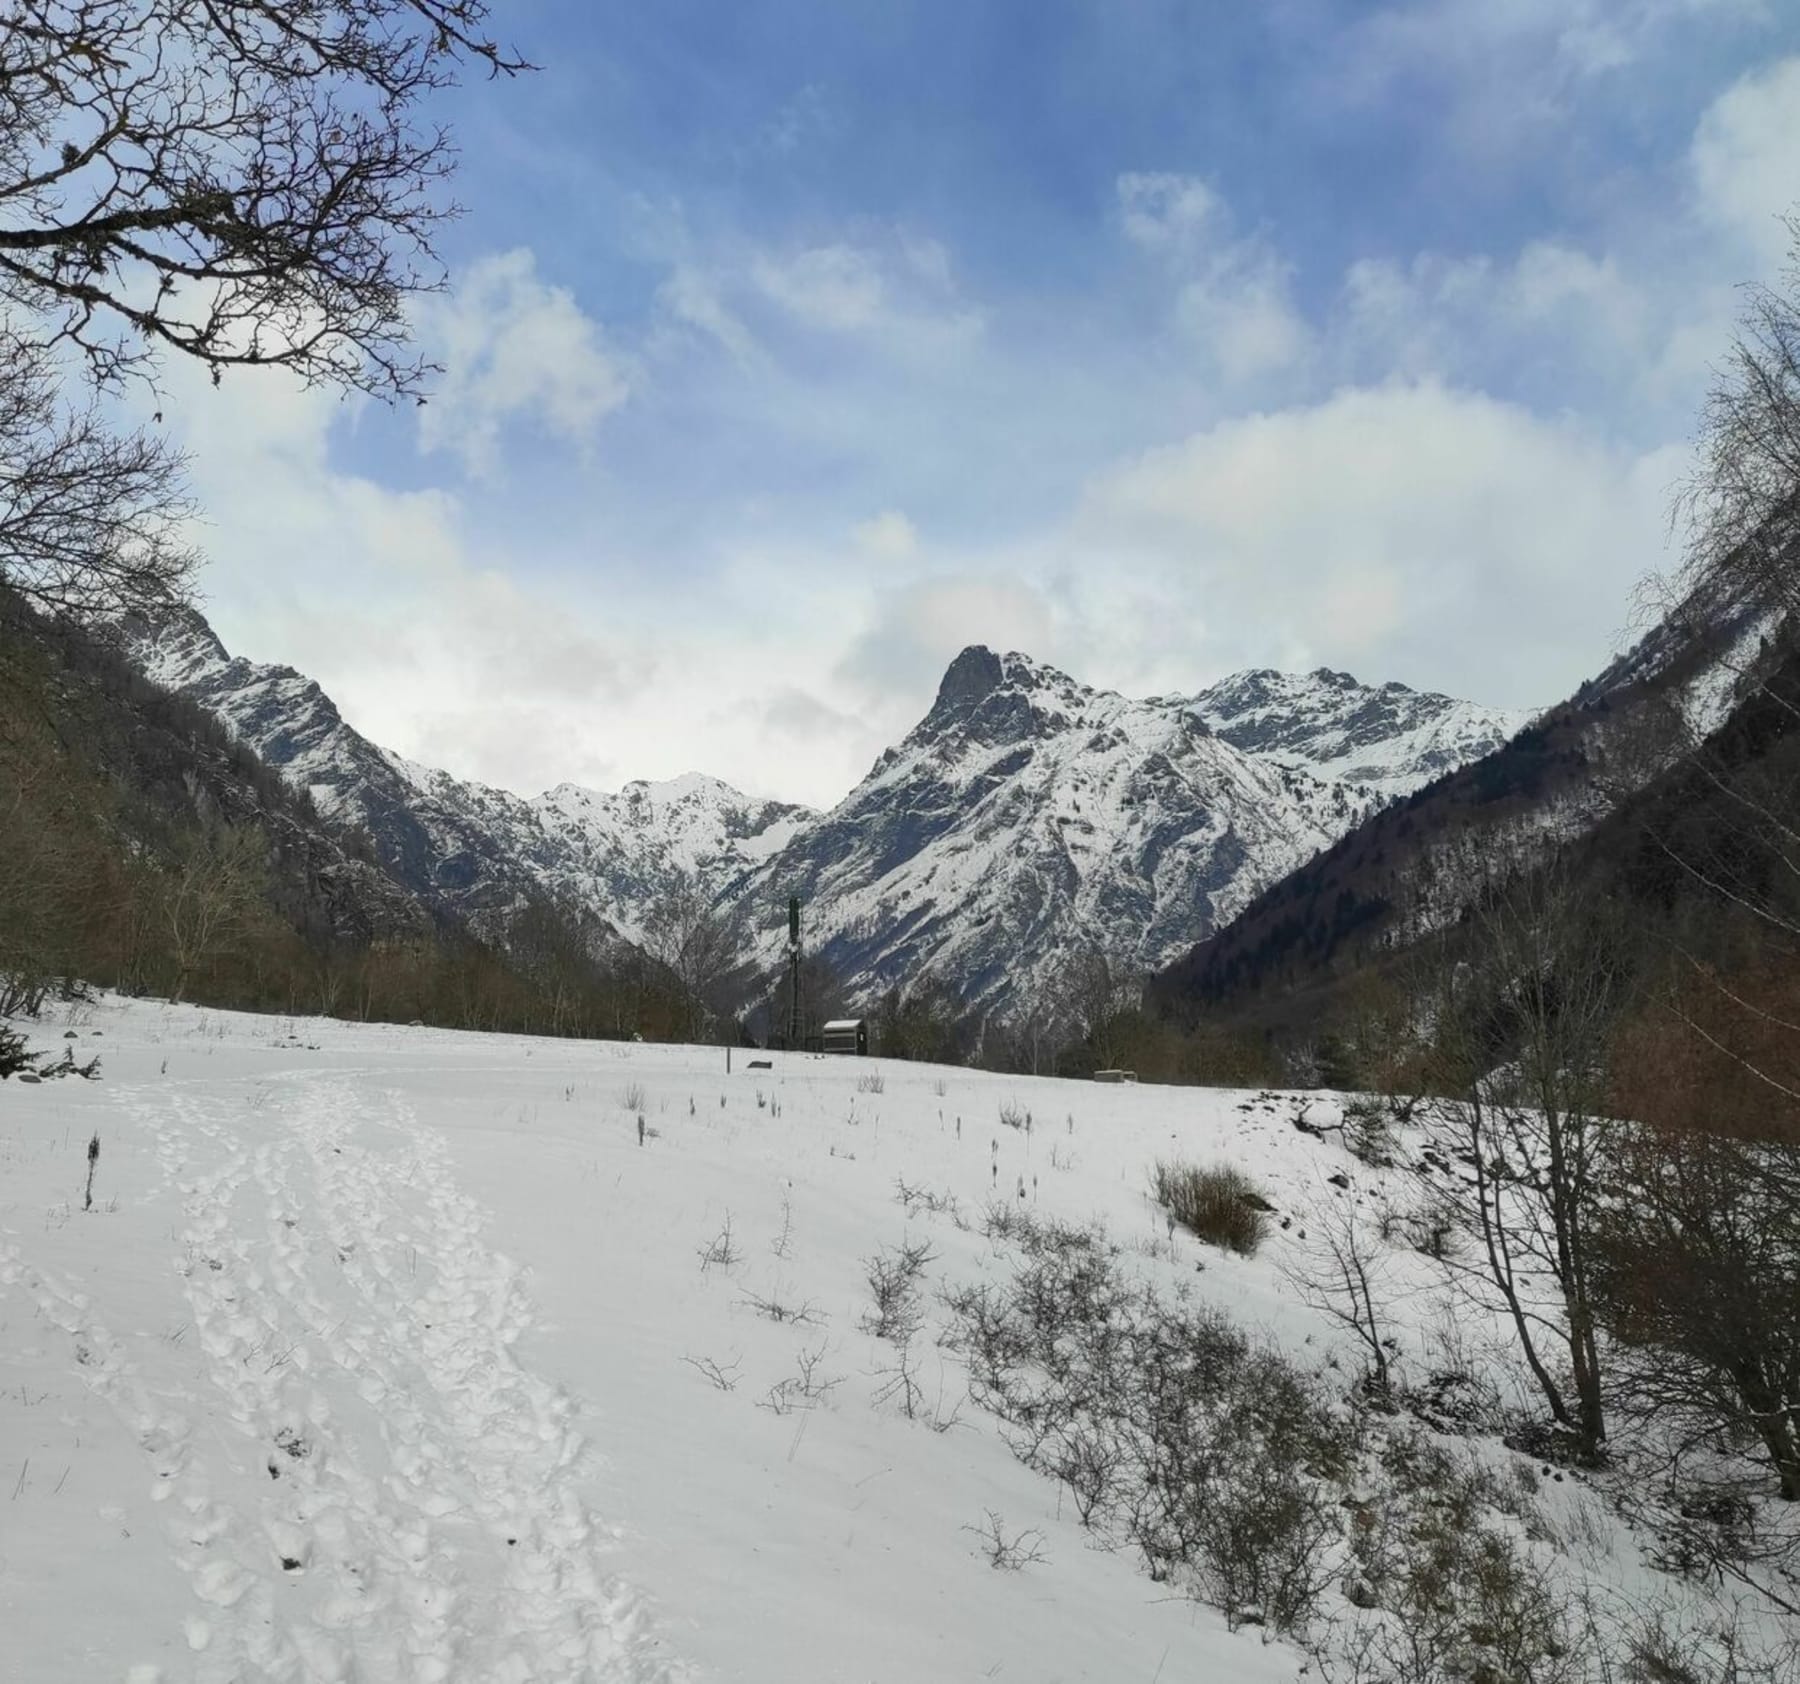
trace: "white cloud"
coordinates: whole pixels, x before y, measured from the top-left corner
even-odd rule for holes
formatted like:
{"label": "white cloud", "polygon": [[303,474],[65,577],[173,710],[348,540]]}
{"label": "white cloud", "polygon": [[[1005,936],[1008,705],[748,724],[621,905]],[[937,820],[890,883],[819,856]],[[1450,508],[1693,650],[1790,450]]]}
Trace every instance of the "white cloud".
{"label": "white cloud", "polygon": [[871,253],[842,243],[808,248],[784,255],[766,254],[756,258],[750,273],[764,293],[805,325],[833,332],[852,332],[869,327],[881,317],[888,303],[884,278]]}
{"label": "white cloud", "polygon": [[461,274],[447,300],[429,300],[421,311],[423,337],[444,362],[444,373],[429,405],[421,412],[420,441],[424,450],[450,449],[458,453],[472,472],[486,474],[497,466],[503,429],[516,423],[563,442],[586,447],[602,419],[625,403],[630,386],[622,360],[607,348],[599,326],[583,312],[570,291],[538,279],[534,254],[521,249],[480,259]]}
{"label": "white cloud", "polygon": [[[1676,464],[1671,455],[1627,453],[1571,422],[1548,421],[1480,394],[1422,383],[1345,390],[1315,405],[1232,420],[1121,465],[1094,482],[1069,536],[1070,549],[1105,556],[1169,605],[1158,650],[1203,650],[1233,666],[1254,657],[1257,642],[1360,668],[1371,678],[1403,677],[1505,703],[1546,702],[1599,662],[1624,618],[1630,585],[1660,558],[1664,500]],[[1084,618],[1103,628],[1106,586],[1099,578],[1072,587]],[[1115,638],[1105,658],[1116,666],[1130,658]],[[1145,672],[1157,684],[1181,677]]]}
{"label": "white cloud", "polygon": [[1426,251],[1404,264],[1385,259],[1362,259],[1345,274],[1339,302],[1341,328],[1332,345],[1346,371],[1454,375],[1478,379],[1491,373],[1515,375],[1534,359],[1547,359],[1564,372],[1577,365],[1603,368],[1623,382],[1648,369],[1669,326],[1664,313],[1693,301],[1673,291],[1653,297],[1609,254],[1597,257],[1564,242],[1533,241],[1508,262],[1481,256],[1454,258]]}
{"label": "white cloud", "polygon": [[749,328],[725,301],[716,279],[691,265],[678,264],[658,291],[658,302],[667,315],[718,343],[742,368],[760,367],[766,363],[765,354]]}
{"label": "white cloud", "polygon": [[1243,266],[1223,264],[1204,280],[1191,281],[1181,289],[1176,308],[1177,319],[1188,335],[1210,355],[1227,384],[1242,385],[1258,377],[1287,368],[1299,361],[1310,341],[1309,329],[1290,303],[1287,269],[1275,263],[1257,260]]}
{"label": "white cloud", "polygon": [[1173,252],[1184,257],[1192,255],[1222,211],[1215,191],[1200,178],[1166,172],[1131,172],[1119,176],[1116,187],[1122,226],[1129,239],[1147,251],[1161,253]]}
{"label": "white cloud", "polygon": [[758,247],[724,270],[718,283],[726,293],[742,289],[804,330],[857,341],[901,356],[965,347],[983,332],[982,315],[958,296],[947,252],[940,243],[902,230],[876,231],[856,242],[847,240],[791,249]]}
{"label": "white cloud", "polygon": [[1758,22],[1767,14],[1766,0],[1490,0],[1473,7],[1460,0],[1401,0],[1364,16],[1353,31],[1349,73],[1380,87],[1407,73],[1462,74],[1500,85],[1526,66],[1536,67],[1544,94],[1559,94],[1586,80],[1623,71],[1658,50],[1683,27],[1699,25],[1716,30],[1738,20]]}
{"label": "white cloud", "polygon": [[1763,272],[1755,278],[1769,281],[1788,254],[1791,237],[1780,219],[1800,208],[1800,56],[1790,57],[1742,78],[1710,105],[1697,127],[1690,157],[1702,214],[1737,237],[1760,262]]}
{"label": "white cloud", "polygon": [[905,514],[896,510],[886,510],[857,525],[852,532],[852,537],[859,551],[874,561],[890,563],[907,560],[917,553],[919,542],[917,531]]}
{"label": "white cloud", "polygon": [[1685,157],[1661,184],[1654,217],[1622,214],[1584,236],[1539,237],[1509,256],[1421,251],[1408,257],[1363,259],[1347,270],[1337,301],[1334,330],[1322,339],[1335,376],[1346,381],[1429,376],[1532,393],[1534,401],[1605,404],[1624,427],[1643,436],[1685,434],[1742,303],[1735,289],[1745,280],[1773,281],[1790,252],[1791,237],[1781,218],[1800,207],[1800,57],[1792,57],[1745,76],[1716,97],[1699,118]]}
{"label": "white cloud", "polygon": [[1175,286],[1173,316],[1180,330],[1228,385],[1239,386],[1297,363],[1311,337],[1292,300],[1292,267],[1263,235],[1237,236],[1226,207],[1209,184],[1192,176],[1161,172],[1123,174],[1115,184],[1121,227],[1129,240],[1164,266]]}
{"label": "white cloud", "polygon": [[809,83],[801,88],[780,106],[758,134],[763,151],[778,156],[789,156],[828,142],[842,128],[842,121],[825,88]]}

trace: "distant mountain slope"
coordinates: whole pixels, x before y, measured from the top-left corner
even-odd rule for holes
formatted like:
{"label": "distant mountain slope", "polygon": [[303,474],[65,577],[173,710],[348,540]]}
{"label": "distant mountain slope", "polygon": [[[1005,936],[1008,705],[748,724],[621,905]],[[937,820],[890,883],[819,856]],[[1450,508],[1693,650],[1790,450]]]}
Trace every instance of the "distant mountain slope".
{"label": "distant mountain slope", "polygon": [[305,674],[230,656],[201,615],[126,626],[127,644],[145,674],[208,709],[333,817],[365,831],[386,870],[430,905],[482,928],[537,895],[598,916],[616,936],[639,941],[652,905],[683,874],[746,925],[759,963],[777,961],[788,895],[807,902],[809,945],[839,968],[853,997],[865,1000],[929,972],[980,1008],[1009,1009],[1052,980],[1069,953],[1095,950],[1131,971],[1162,965],[1234,915],[1263,887],[1332,842],[1389,799],[1512,733],[1518,716],[1392,685],[1372,689],[1341,673],[1242,673],[1197,696],[1136,700],[1090,688],[1025,656],[970,647],[951,664],[928,716],[830,813],[751,797],[699,772],[607,793],[565,783],[531,799],[415,764],[368,741]]}
{"label": "distant mountain slope", "polygon": [[[840,805],[795,836],[745,887],[760,908],[764,950],[772,957],[779,942],[778,913],[785,893],[798,893],[811,906],[813,940],[863,998],[931,970],[980,1006],[1016,1008],[1051,985],[1068,954],[1095,947],[1126,968],[1152,968],[1230,918],[1264,886],[1332,842],[1459,741],[1477,753],[1508,733],[1514,719],[1396,688],[1371,692],[1343,675],[1243,674],[1196,698],[1136,700],[1090,688],[1023,655],[970,647],[949,667],[931,711]],[[1355,782],[1324,770],[1349,765],[1371,774]]]}
{"label": "distant mountain slope", "polygon": [[630,782],[612,794],[565,782],[529,803],[553,850],[543,869],[561,891],[600,907],[610,906],[621,927],[636,933],[647,910],[677,872],[687,873],[714,895],[723,893],[749,870],[781,850],[817,813],[803,806],[748,796],[721,780],[702,773],[688,773],[670,780]]}
{"label": "distant mountain slope", "polygon": [[1331,992],[1371,964],[1386,963],[1414,943],[1457,923],[1482,876],[1531,865],[1590,836],[1673,768],[1691,746],[1715,733],[1757,689],[1756,674],[1780,654],[1771,618],[1736,604],[1689,604],[1665,620],[1562,705],[1548,710],[1511,740],[1367,818],[1324,851],[1265,889],[1232,920],[1153,979],[1152,996],[1169,1015],[1185,1020],[1296,1023],[1323,1010]]}
{"label": "distant mountain slope", "polygon": [[595,913],[627,938],[637,939],[650,904],[680,871],[692,872],[714,893],[782,844],[809,810],[746,796],[720,781],[696,774],[659,784],[635,783],[612,795],[565,783],[534,800],[416,764],[371,742],[347,722],[316,682],[292,669],[232,657],[200,614],[189,612],[157,623],[133,622],[126,627],[127,645],[146,676],[203,705],[332,816],[366,831],[388,871],[428,902],[480,924],[484,915],[512,910],[529,894],[547,892]]}
{"label": "distant mountain slope", "polygon": [[[386,942],[430,941],[438,929],[429,909],[384,873],[361,837],[342,829],[263,763],[206,709],[146,681],[111,644],[71,624],[46,619],[0,588],[0,978],[83,977],[138,987],[205,981],[235,999],[277,1004],[282,990],[274,978],[318,958]],[[237,948],[240,938],[256,954],[257,975]]]}
{"label": "distant mountain slope", "polygon": [[1344,672],[1323,668],[1299,676],[1260,668],[1233,675],[1190,699],[1191,708],[1224,740],[1235,747],[1336,781],[1364,785],[1385,798],[1402,796],[1505,742],[1529,721],[1526,711],[1495,709],[1394,683],[1371,688]]}

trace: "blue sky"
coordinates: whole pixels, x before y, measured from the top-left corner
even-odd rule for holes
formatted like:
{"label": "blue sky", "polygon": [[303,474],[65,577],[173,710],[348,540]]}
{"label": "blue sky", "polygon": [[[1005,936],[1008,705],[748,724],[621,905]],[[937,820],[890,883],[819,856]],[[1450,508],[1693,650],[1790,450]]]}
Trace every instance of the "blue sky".
{"label": "blue sky", "polygon": [[426,409],[389,412],[244,380],[182,404],[207,514],[210,611],[233,648],[314,672],[372,736],[422,760],[521,789],[708,769],[754,789],[829,803],[927,706],[941,666],[969,640],[1025,648],[1089,680],[1141,693],[1189,690],[1244,664],[1331,665],[1516,706],[1555,700],[1599,666],[1628,626],[1635,582],[1668,560],[1665,512],[1710,363],[1723,352],[1742,281],[1775,279],[1787,243],[1776,217],[1800,200],[1800,8],[1754,0],[1418,0],[1391,6],[1048,0],[988,4],[521,0],[497,21],[540,70],[515,84],[474,83],[444,101],[462,146],[461,220],[443,244],[453,283],[417,319],[447,373]]}

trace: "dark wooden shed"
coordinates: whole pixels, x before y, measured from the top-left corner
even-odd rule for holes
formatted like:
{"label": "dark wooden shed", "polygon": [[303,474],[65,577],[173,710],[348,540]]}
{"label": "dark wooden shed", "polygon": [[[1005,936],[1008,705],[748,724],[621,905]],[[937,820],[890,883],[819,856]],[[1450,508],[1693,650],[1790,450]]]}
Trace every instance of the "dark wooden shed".
{"label": "dark wooden shed", "polygon": [[835,1020],[825,1023],[822,1033],[822,1050],[827,1054],[841,1054],[866,1056],[868,1052],[868,1033],[866,1019]]}

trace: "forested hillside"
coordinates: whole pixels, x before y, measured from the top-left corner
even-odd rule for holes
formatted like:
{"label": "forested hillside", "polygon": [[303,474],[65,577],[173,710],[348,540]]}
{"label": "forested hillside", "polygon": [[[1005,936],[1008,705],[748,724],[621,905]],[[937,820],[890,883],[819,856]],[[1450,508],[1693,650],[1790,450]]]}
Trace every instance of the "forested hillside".
{"label": "forested hillside", "polygon": [[366,836],[333,823],[204,710],[148,681],[100,634],[43,616],[9,593],[0,597],[0,973],[4,1012],[29,1011],[49,993],[92,984],[245,1007],[565,1033],[630,1034],[672,1022],[669,984],[656,967],[548,901],[518,898],[500,921],[501,947],[412,896],[381,868]]}

